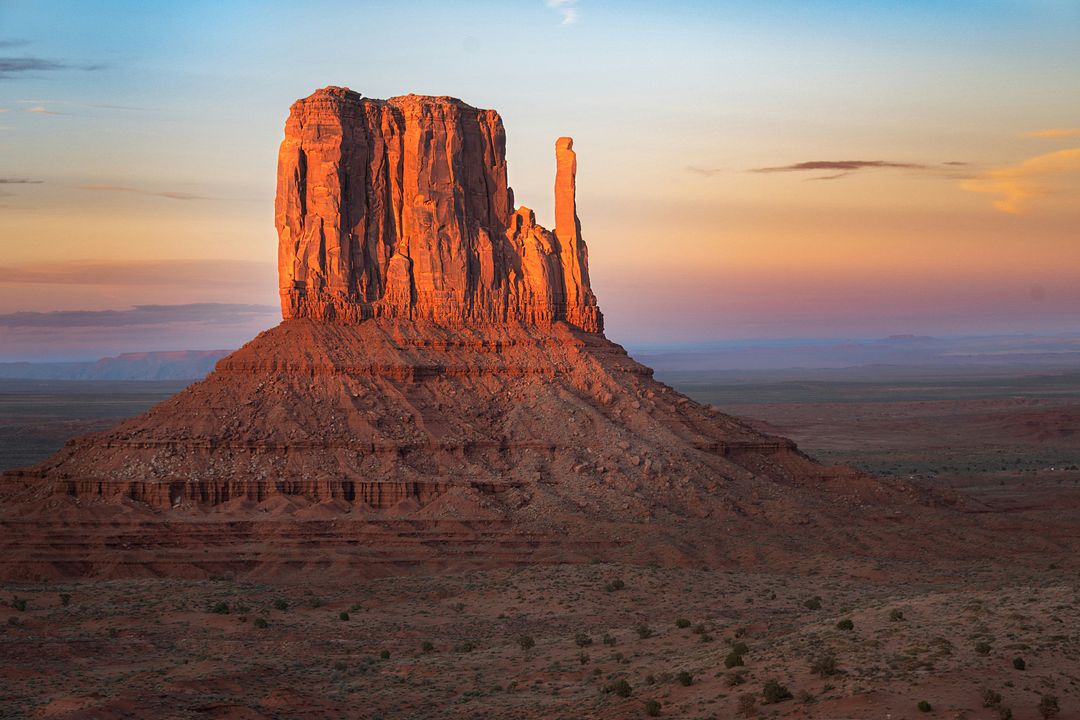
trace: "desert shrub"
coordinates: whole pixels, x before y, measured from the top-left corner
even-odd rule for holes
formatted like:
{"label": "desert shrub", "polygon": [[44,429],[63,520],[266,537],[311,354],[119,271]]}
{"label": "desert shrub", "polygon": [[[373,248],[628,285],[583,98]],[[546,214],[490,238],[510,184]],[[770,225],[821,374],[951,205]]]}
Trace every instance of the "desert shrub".
{"label": "desert shrub", "polygon": [[838,674],[839,670],[837,660],[834,654],[828,654],[812,661],[810,668],[813,673],[818,675],[823,678]]}
{"label": "desert shrub", "polygon": [[729,669],[735,667],[744,665],[743,656],[734,651],[729,652],[724,661],[725,667]]}
{"label": "desert shrub", "polygon": [[652,637],[653,633],[652,629],[648,625],[642,624],[636,627],[636,631],[640,639],[647,639]]}
{"label": "desert shrub", "polygon": [[657,683],[657,679],[654,675],[650,674],[645,677],[645,683],[649,685],[653,685]]}
{"label": "desert shrub", "polygon": [[696,634],[705,634],[707,629],[703,623],[700,623],[693,627],[693,632]]}
{"label": "desert shrub", "polygon": [[465,607],[464,603],[460,602],[456,602],[450,606],[454,611],[459,613],[463,611]]}
{"label": "desert shrub", "polygon": [[1026,663],[1024,659],[1020,657],[1016,657],[1013,661],[1013,665],[1014,669],[1021,670],[1026,670]]}
{"label": "desert shrub", "polygon": [[702,633],[704,634],[699,635],[700,642],[705,643],[711,642],[715,639],[713,636],[707,633]]}
{"label": "desert shrub", "polygon": [[779,683],[776,679],[767,681],[763,688],[762,694],[767,704],[777,703],[794,697],[787,687]]}
{"label": "desert shrub", "polygon": [[615,592],[621,590],[625,588],[625,582],[621,579],[616,579],[607,583],[603,588],[608,592]]}
{"label": "desert shrub", "polygon": [[388,660],[391,656],[389,650],[382,650],[380,653],[380,658],[383,660]]}
{"label": "desert shrub", "polygon": [[813,611],[820,610],[822,606],[822,600],[819,596],[815,596],[806,600],[805,600],[803,604],[805,608]]}
{"label": "desert shrub", "polygon": [[350,620],[350,616],[348,612],[346,611],[341,611],[338,616],[340,621],[348,621]]}
{"label": "desert shrub", "polygon": [[745,693],[739,696],[738,703],[739,713],[744,717],[753,717],[756,712],[756,699],[754,695],[749,693]]}
{"label": "desert shrub", "polygon": [[67,593],[60,594],[61,605],[66,607],[70,605],[72,598],[72,594]]}
{"label": "desert shrub", "polygon": [[1060,709],[1057,697],[1052,695],[1043,695],[1040,700],[1038,707],[1038,711],[1044,720],[1051,720],[1059,715]]}
{"label": "desert shrub", "polygon": [[645,702],[645,715],[649,717],[658,717],[661,713],[661,703],[654,699],[650,699]]}
{"label": "desert shrub", "polygon": [[798,693],[797,701],[802,704],[811,704],[816,702],[816,698],[813,694],[806,690],[803,690]]}
{"label": "desert shrub", "polygon": [[932,709],[932,705],[927,701],[923,700],[917,704],[917,708],[919,712],[930,712]]}
{"label": "desert shrub", "polygon": [[726,685],[729,687],[735,687],[744,684],[746,681],[745,673],[738,671],[730,672],[726,677]]}
{"label": "desert shrub", "polygon": [[989,642],[981,641],[975,644],[975,650],[978,654],[983,655],[989,654],[991,650],[991,646]]}
{"label": "desert shrub", "polygon": [[623,698],[630,697],[632,693],[632,688],[626,679],[620,679],[620,680],[610,683],[603,688],[604,693],[611,693]]}
{"label": "desert shrub", "polygon": [[348,612],[353,613],[359,612],[362,608],[362,605],[358,603],[355,603],[349,607]]}
{"label": "desert shrub", "polygon": [[749,650],[748,646],[745,642],[741,641],[737,641],[732,644],[731,649],[732,651],[742,655],[748,654]]}
{"label": "desert shrub", "polygon": [[591,658],[589,654],[582,651],[579,655],[579,663],[582,665],[588,664]]}
{"label": "desert shrub", "polygon": [[690,627],[691,623],[688,619],[684,618],[678,618],[675,622],[677,628],[684,629]]}
{"label": "desert shrub", "polygon": [[843,619],[836,624],[836,628],[840,630],[846,631],[850,631],[854,629],[854,624],[852,620],[848,619]]}
{"label": "desert shrub", "polygon": [[9,616],[7,621],[9,626],[18,626],[20,623],[19,618],[15,616]]}
{"label": "desert shrub", "polygon": [[454,651],[460,653],[470,653],[474,651],[476,646],[472,641],[465,641],[455,646]]}
{"label": "desert shrub", "polygon": [[613,646],[617,644],[616,638],[609,634],[605,633],[602,639],[603,644],[607,646]]}
{"label": "desert shrub", "polygon": [[575,644],[579,647],[587,647],[592,645],[593,641],[591,637],[585,633],[577,633],[575,636]]}
{"label": "desert shrub", "polygon": [[16,610],[20,612],[25,612],[28,606],[28,600],[25,598],[13,597],[11,602],[11,606]]}
{"label": "desert shrub", "polygon": [[517,642],[519,646],[523,651],[527,651],[535,647],[535,640],[530,636],[526,635],[522,635],[517,638]]}
{"label": "desert shrub", "polygon": [[264,629],[268,627],[268,621],[264,618],[260,617],[255,619],[254,624],[255,628]]}
{"label": "desert shrub", "polygon": [[210,612],[217,614],[229,614],[230,610],[229,605],[223,601],[219,601],[211,607]]}
{"label": "desert shrub", "polygon": [[689,686],[693,684],[693,678],[692,674],[686,671],[681,671],[676,675],[676,679],[679,684],[683,686]]}
{"label": "desert shrub", "polygon": [[288,610],[288,603],[286,599],[282,598],[276,598],[273,602],[273,607],[278,610],[283,612]]}
{"label": "desert shrub", "polygon": [[343,672],[348,668],[347,664],[343,661],[336,661],[333,666],[334,670],[338,672]]}
{"label": "desert shrub", "polygon": [[998,717],[999,720],[1013,720],[1013,714],[1011,708],[1002,706],[998,708],[997,707]]}
{"label": "desert shrub", "polygon": [[431,653],[434,649],[434,645],[429,641],[425,641],[421,643],[421,651],[424,653]]}
{"label": "desert shrub", "polygon": [[989,688],[982,689],[982,699],[983,707],[988,708],[993,708],[997,707],[1001,704],[1002,700],[1001,694]]}
{"label": "desert shrub", "polygon": [[900,609],[895,608],[890,611],[889,616],[889,620],[893,622],[906,620],[903,613]]}

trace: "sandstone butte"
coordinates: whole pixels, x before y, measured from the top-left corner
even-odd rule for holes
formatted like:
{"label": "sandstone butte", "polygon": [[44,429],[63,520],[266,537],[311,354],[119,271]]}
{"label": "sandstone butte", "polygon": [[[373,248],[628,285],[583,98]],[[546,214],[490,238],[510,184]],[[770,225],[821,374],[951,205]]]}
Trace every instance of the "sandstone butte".
{"label": "sandstone butte", "polygon": [[196,576],[229,571],[264,578],[312,568],[361,577],[430,567],[459,568],[523,562],[595,560],[690,562],[718,566],[770,560],[775,568],[793,553],[857,554],[879,543],[896,543],[888,527],[911,520],[913,512],[945,512],[914,487],[816,463],[784,438],[765,435],[662,384],[603,334],[603,319],[590,286],[588,258],[575,201],[576,152],[568,136],[555,142],[555,230],[540,227],[528,207],[516,207],[507,179],[504,129],[499,115],[447,97],[404,96],[383,101],[331,86],[292,105],[279,155],[276,208],[283,321],[222,360],[206,379],[107,432],[76,438],[44,463],[5,475],[0,506],[0,577],[25,579],[152,574]]}

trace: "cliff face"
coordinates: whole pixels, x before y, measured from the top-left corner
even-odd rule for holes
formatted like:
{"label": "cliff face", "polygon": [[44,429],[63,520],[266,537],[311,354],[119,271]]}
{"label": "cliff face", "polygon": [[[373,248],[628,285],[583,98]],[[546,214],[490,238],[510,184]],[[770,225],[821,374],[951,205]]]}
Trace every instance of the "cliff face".
{"label": "cliff face", "polygon": [[514,209],[513,192],[507,185],[504,126],[496,111],[476,109],[455,98],[411,95],[384,100],[367,99],[348,89],[329,87],[293,104],[279,153],[276,216],[279,239],[279,275],[283,317],[351,321],[376,317],[427,320],[453,324],[515,321],[540,324],[563,320],[587,332],[602,332],[602,317],[588,282],[587,256],[574,206],[576,161],[569,137],[557,141],[556,232],[538,226],[528,208]]}

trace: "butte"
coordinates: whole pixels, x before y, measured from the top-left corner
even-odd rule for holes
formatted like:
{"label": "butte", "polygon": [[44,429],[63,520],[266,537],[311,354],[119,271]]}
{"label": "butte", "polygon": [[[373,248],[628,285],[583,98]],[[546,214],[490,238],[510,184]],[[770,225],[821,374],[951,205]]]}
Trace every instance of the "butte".
{"label": "butte", "polygon": [[498,114],[449,97],[406,96],[376,101],[344,88],[327,87],[292,105],[278,157],[276,217],[282,322],[220,361],[209,377],[108,432],[76,438],[47,461],[4,477],[0,576],[11,579],[160,574],[197,577],[224,572],[266,578],[308,569],[366,577],[423,568],[479,567],[522,562],[655,561],[724,566],[769,561],[773,567],[810,554],[856,554],[880,528],[905,521],[911,509],[925,502],[912,487],[817,464],[788,440],[763,434],[654,380],[651,372],[604,335],[575,201],[576,154],[568,136],[555,141],[555,228],[543,229],[508,187],[504,127]]}

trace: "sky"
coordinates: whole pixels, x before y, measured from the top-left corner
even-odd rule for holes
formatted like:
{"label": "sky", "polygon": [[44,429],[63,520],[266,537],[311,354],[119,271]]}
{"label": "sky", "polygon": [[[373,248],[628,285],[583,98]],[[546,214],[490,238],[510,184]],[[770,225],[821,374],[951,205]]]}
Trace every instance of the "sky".
{"label": "sky", "polygon": [[278,322],[273,207],[276,155],[290,103],[325,85],[343,85],[378,99],[410,92],[451,95],[501,112],[506,128],[510,181],[517,199],[552,226],[555,137],[572,135],[578,155],[578,206],[597,293],[611,338],[630,346],[801,337],[1080,332],[1080,0],[730,1],[493,0],[489,2],[189,2],[0,0],[0,360],[93,358],[122,351],[230,348]]}

